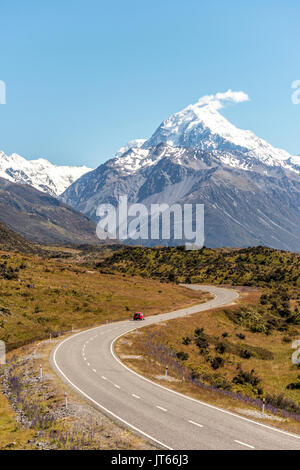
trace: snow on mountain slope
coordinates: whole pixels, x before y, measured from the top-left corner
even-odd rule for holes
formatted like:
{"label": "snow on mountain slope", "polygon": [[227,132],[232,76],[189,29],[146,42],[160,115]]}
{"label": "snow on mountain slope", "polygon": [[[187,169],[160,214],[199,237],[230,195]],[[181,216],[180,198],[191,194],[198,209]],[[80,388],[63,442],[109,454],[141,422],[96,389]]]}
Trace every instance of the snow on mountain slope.
{"label": "snow on mountain slope", "polygon": [[[223,101],[243,102],[249,99],[245,93],[228,90],[227,92],[203,97],[196,104],[191,105],[172,115],[161,124],[149,140],[144,143],[142,148],[149,148],[164,143],[176,147],[192,147],[213,152],[219,155],[222,162],[230,166],[246,169],[251,169],[251,159],[260,160],[264,165],[281,167],[299,173],[300,159],[283,150],[275,148],[264,140],[259,138],[251,131],[237,128],[217,111],[223,107]],[[237,151],[245,156],[245,162],[242,158],[234,159],[231,155]]]}
{"label": "snow on mountain slope", "polygon": [[146,141],[146,139],[137,139],[129,141],[126,145],[123,146],[116,152],[115,157],[119,157],[132,148],[140,148]]}
{"label": "snow on mountain slope", "polygon": [[[149,207],[151,203],[184,204],[196,203],[205,205],[205,244],[212,247],[221,246],[240,246],[265,245],[299,252],[300,211],[300,158],[276,148],[249,131],[238,129],[220,114],[224,102],[242,102],[249,99],[244,92],[229,92],[205,97],[165,120],[148,140],[132,141],[120,149],[114,157],[80,178],[67,189],[61,197],[63,201],[98,221],[97,209],[100,204],[107,203],[117,206],[120,195],[127,195],[129,203],[141,203]],[[170,240],[143,240],[147,246],[183,243],[170,238]]]}
{"label": "snow on mountain slope", "polygon": [[27,160],[19,155],[15,154],[8,156],[0,150],[0,176],[12,182],[31,185],[37,189],[46,193],[52,196],[58,196],[64,192],[69,186],[84,174],[92,170],[85,166],[78,167],[68,166],[57,166],[42,158],[35,160]]}

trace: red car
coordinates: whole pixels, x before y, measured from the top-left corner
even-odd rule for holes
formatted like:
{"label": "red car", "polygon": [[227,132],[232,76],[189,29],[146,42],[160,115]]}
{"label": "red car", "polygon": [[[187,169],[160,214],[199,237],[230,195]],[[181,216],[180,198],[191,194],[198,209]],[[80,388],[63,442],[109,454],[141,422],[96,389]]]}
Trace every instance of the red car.
{"label": "red car", "polygon": [[136,312],[134,315],[133,320],[145,320],[145,318],[144,314],[140,312]]}

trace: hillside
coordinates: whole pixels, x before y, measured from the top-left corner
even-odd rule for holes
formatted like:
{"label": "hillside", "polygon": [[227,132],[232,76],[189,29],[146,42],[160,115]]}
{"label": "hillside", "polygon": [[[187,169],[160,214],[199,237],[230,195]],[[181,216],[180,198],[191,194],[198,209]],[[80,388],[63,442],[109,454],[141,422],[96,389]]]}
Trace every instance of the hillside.
{"label": "hillside", "polygon": [[120,275],[104,275],[90,268],[86,268],[68,260],[56,258],[41,258],[36,256],[14,253],[0,253],[0,339],[5,341],[8,350],[14,349],[28,343],[48,337],[51,332],[53,337],[64,331],[70,331],[72,327],[79,328],[96,325],[103,323],[131,318],[135,311],[143,311],[148,315],[170,310],[176,307],[192,305],[202,300],[204,294],[191,291],[182,287],[134,277],[124,277]]}
{"label": "hillside", "polygon": [[10,251],[14,251],[22,253],[37,253],[37,248],[20,235],[19,235],[0,222],[0,250]]}
{"label": "hillside", "polygon": [[291,253],[260,246],[246,249],[210,249],[205,247],[200,250],[185,251],[183,247],[148,248],[138,247],[128,247],[114,254],[106,260],[100,267],[116,270],[130,274],[138,274],[142,276],[169,281],[192,283],[206,283],[240,285],[267,287],[274,286],[284,283],[290,286],[300,287],[300,254]]}
{"label": "hillside", "polygon": [[186,251],[180,248],[161,248],[153,249],[138,247],[124,249],[114,254],[98,264],[100,270],[109,272],[118,271],[132,275],[137,274],[143,277],[184,283],[215,284],[223,284],[235,286],[251,286],[261,288],[261,298],[253,310],[241,310],[234,319],[237,323],[247,324],[251,330],[264,333],[268,335],[277,330],[294,334],[300,322],[300,255],[292,253],[260,247],[238,250],[213,250],[205,248],[197,251]]}
{"label": "hillside", "polygon": [[95,233],[95,223],[91,220],[60,201],[27,185],[12,183],[0,177],[0,221],[27,239],[32,242],[47,244],[98,243],[99,241]]}

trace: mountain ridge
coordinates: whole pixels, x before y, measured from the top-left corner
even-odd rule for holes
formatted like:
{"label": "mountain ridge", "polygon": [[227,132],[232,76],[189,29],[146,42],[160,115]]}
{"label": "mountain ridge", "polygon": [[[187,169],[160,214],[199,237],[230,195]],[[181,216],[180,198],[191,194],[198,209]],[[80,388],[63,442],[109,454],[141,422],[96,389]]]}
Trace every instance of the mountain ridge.
{"label": "mountain ridge", "polygon": [[[202,98],[196,105],[191,105],[162,122],[149,139],[145,140],[140,139],[138,147],[130,144],[123,147],[124,153],[118,151],[116,156],[80,178],[67,189],[61,197],[63,201],[97,220],[96,209],[100,203],[109,203],[117,206],[119,195],[128,195],[128,202],[148,204],[155,202],[172,204],[176,202],[182,204],[190,202],[205,204],[206,217],[206,245],[211,247],[222,246],[239,246],[244,247],[260,244],[282,249],[299,251],[300,247],[299,235],[300,229],[300,159],[283,150],[275,148],[251,132],[238,129],[220,114],[218,110],[222,108],[222,100],[242,101],[246,99],[241,93],[229,91],[225,93]],[[170,244],[177,243],[171,239]]]}
{"label": "mountain ridge", "polygon": [[6,180],[0,177],[0,221],[12,230],[31,242],[35,243],[56,245],[71,244],[80,244],[84,243],[99,244],[100,240],[96,236],[96,226],[94,221],[65,204],[56,198],[42,192],[28,185],[13,183]]}
{"label": "mountain ridge", "polygon": [[15,153],[8,156],[4,152],[0,150],[0,177],[12,182],[23,184],[27,184],[35,188],[52,196],[56,197],[63,193],[71,184],[84,174],[92,170],[85,166],[78,167],[74,166],[62,166],[54,165],[46,159],[40,158],[36,160],[27,160],[23,157]]}

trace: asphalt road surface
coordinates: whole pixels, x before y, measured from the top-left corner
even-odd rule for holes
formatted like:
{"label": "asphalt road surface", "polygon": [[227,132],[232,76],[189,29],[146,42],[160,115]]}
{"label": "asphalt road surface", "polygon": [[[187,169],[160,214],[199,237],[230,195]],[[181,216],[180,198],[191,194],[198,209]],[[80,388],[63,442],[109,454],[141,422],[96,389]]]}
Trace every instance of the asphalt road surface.
{"label": "asphalt road surface", "polygon": [[139,375],[127,368],[114,354],[114,343],[117,338],[130,331],[151,324],[188,315],[231,303],[238,295],[234,290],[207,286],[191,286],[191,288],[205,290],[214,295],[214,299],[199,305],[164,314],[151,316],[140,322],[126,321],[108,324],[75,334],[60,342],[54,349],[51,355],[51,365],[60,377],[77,392],[97,408],[121,424],[147,438],[161,448],[179,450],[191,449],[208,450],[230,449],[235,450],[266,449],[264,450],[280,449],[291,450],[300,449],[300,436],[285,432],[191,398],[170,390]]}

